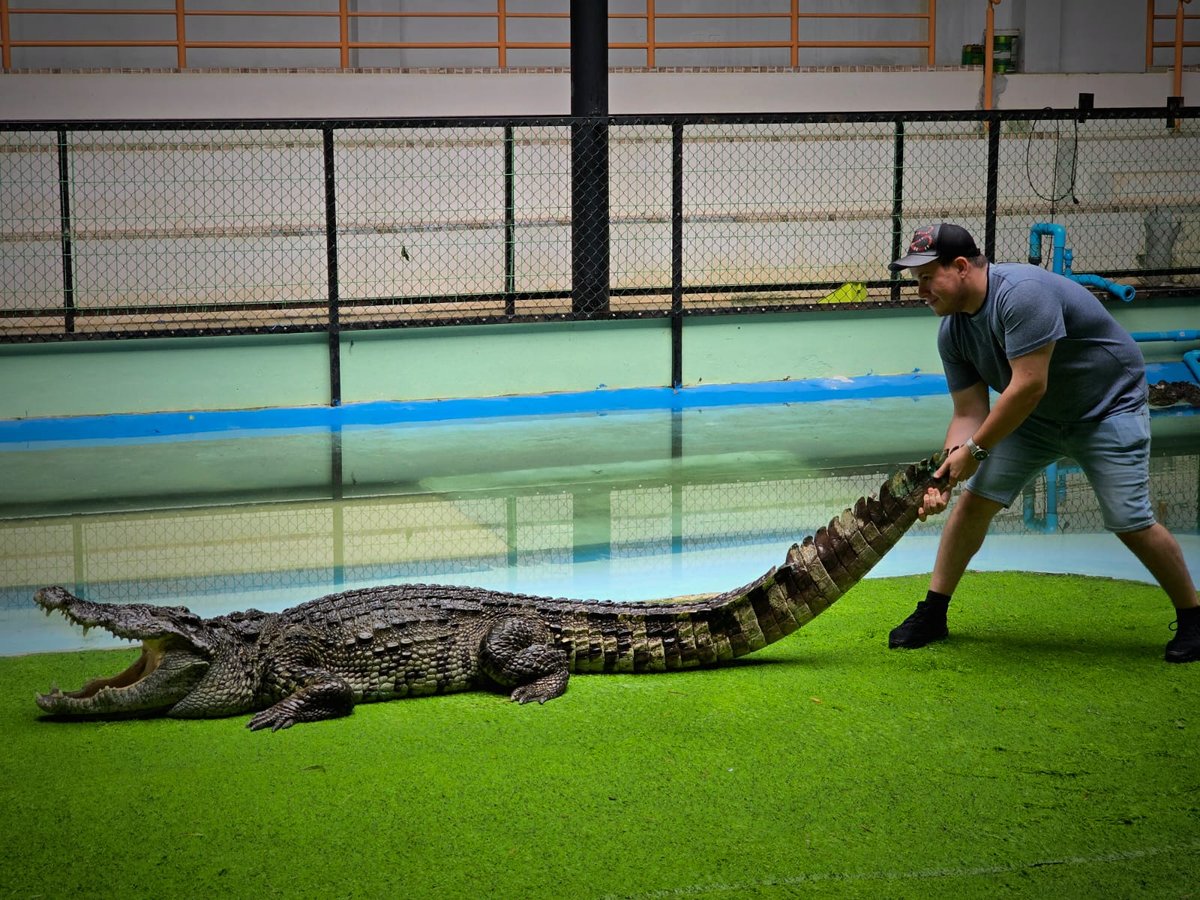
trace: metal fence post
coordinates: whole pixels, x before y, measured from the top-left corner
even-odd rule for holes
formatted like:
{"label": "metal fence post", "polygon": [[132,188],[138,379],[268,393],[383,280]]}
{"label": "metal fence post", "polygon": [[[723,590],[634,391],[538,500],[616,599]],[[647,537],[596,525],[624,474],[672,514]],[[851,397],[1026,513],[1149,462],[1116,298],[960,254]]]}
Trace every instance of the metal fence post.
{"label": "metal fence post", "polygon": [[510,317],[515,315],[515,200],[514,129],[510,123],[504,126],[504,260],[504,278],[505,314]]}
{"label": "metal fence post", "polygon": [[[898,259],[901,255],[903,244],[903,199],[904,177],[905,127],[904,120],[896,119],[894,126],[895,133],[894,140],[893,205],[892,210],[892,237],[891,260]],[[900,272],[892,272],[891,297],[892,302],[898,302],[901,296]]]}
{"label": "metal fence post", "polygon": [[985,120],[988,139],[986,200],[985,205],[985,245],[984,252],[989,260],[994,259],[996,247],[996,238],[998,207],[999,155],[1000,151],[1001,117],[991,113]]}
{"label": "metal fence post", "polygon": [[336,407],[341,405],[340,363],[340,293],[338,275],[338,252],[334,142],[333,127],[325,126],[322,130],[323,137],[324,183],[326,223],[327,277],[328,289],[328,319],[327,323],[330,373],[330,406]]}
{"label": "metal fence post", "polygon": [[570,7],[571,114],[574,120],[571,125],[572,233],[572,312],[576,315],[606,313],[609,308],[610,255],[607,50],[608,0],[572,0]]}
{"label": "metal fence post", "polygon": [[68,133],[66,127],[59,127],[57,131],[57,146],[60,211],[60,234],[63,286],[64,310],[64,331],[72,334],[75,329],[75,297],[73,255],[72,220],[70,198],[71,193]]}

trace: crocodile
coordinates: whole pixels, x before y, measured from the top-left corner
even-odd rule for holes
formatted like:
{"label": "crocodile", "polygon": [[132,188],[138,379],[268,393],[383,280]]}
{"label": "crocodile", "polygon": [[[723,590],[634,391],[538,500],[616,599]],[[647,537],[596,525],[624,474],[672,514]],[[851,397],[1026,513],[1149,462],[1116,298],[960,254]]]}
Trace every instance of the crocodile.
{"label": "crocodile", "polygon": [[785,562],[747,585],[717,595],[631,603],[539,597],[468,587],[409,584],[365,588],[328,595],[273,614],[252,609],[204,619],[184,607],[91,602],[60,587],[42,587],[33,599],[49,615],[54,610],[85,631],[97,627],[142,645],[138,659],[118,675],[93,679],[77,691],[63,692],[56,686],[35,700],[53,718],[152,716],[202,718],[251,714],[249,729],[275,729],[348,715],[357,703],[482,688],[503,689],[517,703],[544,702],[564,694],[570,673],[645,673],[717,666],[772,644],[811,621],[860,580],[915,522],[927,488],[947,484],[937,473],[947,454],[942,451],[893,474],[879,489],[788,550]]}

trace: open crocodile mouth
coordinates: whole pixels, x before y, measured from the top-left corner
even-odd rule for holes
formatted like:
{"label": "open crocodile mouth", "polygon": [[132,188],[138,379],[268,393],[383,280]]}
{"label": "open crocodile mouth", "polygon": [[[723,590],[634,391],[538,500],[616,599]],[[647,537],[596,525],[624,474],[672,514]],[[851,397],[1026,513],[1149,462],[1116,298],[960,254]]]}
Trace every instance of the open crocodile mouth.
{"label": "open crocodile mouth", "polygon": [[35,695],[36,705],[52,715],[72,716],[157,712],[169,709],[189,694],[209,670],[211,651],[193,635],[201,620],[183,607],[159,607],[142,604],[111,605],[79,598],[60,586],[37,589],[33,601],[48,615],[55,611],[86,634],[97,627],[125,640],[142,643],[142,653],[124,670],[106,678],[94,678],[77,690],[63,691],[53,684],[48,693]]}
{"label": "open crocodile mouth", "polygon": [[64,692],[55,683],[48,693],[38,695],[37,702],[40,707],[51,712],[65,700],[87,701],[106,695],[115,697],[118,692],[132,688],[146,679],[159,669],[166,655],[165,640],[144,640],[139,657],[128,667],[119,673],[109,677],[96,677],[77,690]]}
{"label": "open crocodile mouth", "polygon": [[158,635],[141,638],[118,626],[88,620],[60,607],[65,617],[85,631],[96,626],[131,641],[142,640],[142,651],[130,666],[108,678],[93,678],[77,690],[65,691],[52,684],[48,693],[35,695],[37,706],[53,716],[111,716],[148,714],[166,712],[190,693],[209,670],[210,658],[178,635]]}

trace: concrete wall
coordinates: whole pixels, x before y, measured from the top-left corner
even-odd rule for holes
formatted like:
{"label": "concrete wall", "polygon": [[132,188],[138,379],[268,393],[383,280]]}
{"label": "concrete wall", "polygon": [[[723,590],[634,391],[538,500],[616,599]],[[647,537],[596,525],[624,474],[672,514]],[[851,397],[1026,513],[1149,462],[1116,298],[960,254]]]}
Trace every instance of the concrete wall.
{"label": "concrete wall", "polygon": [[[301,117],[370,117],[568,114],[570,106],[569,73],[519,72],[496,74],[375,73],[209,73],[80,73],[0,75],[0,120]],[[814,72],[613,72],[610,76],[610,110],[613,114],[977,109],[981,106],[982,76],[979,70],[957,69],[940,71]],[[1171,72],[1108,73],[1014,74],[996,77],[994,107],[1001,109],[1074,108],[1080,92],[1092,92],[1098,107],[1162,106],[1173,91]],[[1185,72],[1183,96],[1200,101],[1200,71]]]}

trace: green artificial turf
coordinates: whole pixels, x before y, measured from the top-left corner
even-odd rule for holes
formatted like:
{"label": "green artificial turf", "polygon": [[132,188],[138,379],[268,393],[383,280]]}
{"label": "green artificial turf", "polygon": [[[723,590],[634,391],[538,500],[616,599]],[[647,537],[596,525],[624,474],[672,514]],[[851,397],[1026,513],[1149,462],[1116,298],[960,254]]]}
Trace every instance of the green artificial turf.
{"label": "green artificial turf", "polygon": [[132,650],[0,659],[0,821],[3,825],[0,897],[767,897],[1196,897],[1200,886],[1200,665],[1168,665],[1160,659],[1173,615],[1157,587],[1108,580],[1021,574],[971,574],[955,597],[949,642],[916,651],[888,651],[885,637],[924,591],[924,578],[869,580],[800,632],[739,664],[717,670],[663,675],[574,677],[566,696],[542,706],[518,706],[495,694],[473,693],[361,706],[348,718],[258,734],[244,729],[247,718],[63,723],[40,720],[32,696],[56,679],[65,689],[124,665]]}

